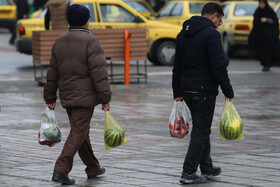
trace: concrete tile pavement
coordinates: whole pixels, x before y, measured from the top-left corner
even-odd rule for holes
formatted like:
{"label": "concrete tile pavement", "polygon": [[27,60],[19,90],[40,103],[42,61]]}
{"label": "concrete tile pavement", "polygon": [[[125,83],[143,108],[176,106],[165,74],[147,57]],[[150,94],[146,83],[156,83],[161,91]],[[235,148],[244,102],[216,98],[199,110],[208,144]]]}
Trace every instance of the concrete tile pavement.
{"label": "concrete tile pavement", "polygon": [[[92,121],[90,134],[96,156],[100,159],[101,164],[107,169],[106,175],[96,180],[87,180],[84,171],[84,165],[76,155],[73,169],[69,176],[76,179],[76,186],[181,186],[179,182],[180,174],[189,139],[189,135],[183,139],[170,138],[167,125],[169,114],[172,107],[171,92],[170,88],[157,88],[152,83],[145,85],[131,85],[127,87],[120,85],[113,85],[114,96],[111,105],[111,113],[123,127],[126,131],[128,144],[108,151],[104,151],[103,132],[104,113],[97,107]],[[264,110],[259,118],[268,115],[267,119],[256,119],[258,115],[254,108],[261,106],[266,108],[268,103],[273,103],[270,99],[263,99],[252,105],[253,98],[249,99],[244,97],[251,91],[243,92],[241,88],[236,88],[239,100],[233,101],[245,123],[244,133],[245,139],[241,141],[220,141],[218,133],[219,115],[223,105],[223,97],[219,95],[212,130],[212,154],[215,165],[222,167],[222,175],[202,186],[278,186],[280,181],[279,176],[280,151],[279,138],[275,138],[280,130],[278,111]],[[0,186],[59,186],[50,181],[55,160],[59,155],[66,137],[69,131],[67,117],[63,109],[58,105],[57,112],[57,119],[62,131],[62,142],[51,148],[39,145],[37,141],[37,133],[39,126],[39,115],[42,110],[41,93],[26,94],[19,93],[15,94],[5,95],[5,101],[2,96],[1,103],[5,103],[0,114],[1,120],[0,142],[1,146],[0,169]],[[273,90],[274,99],[279,100],[280,89]],[[254,92],[263,88],[251,88]],[[273,107],[279,108],[279,104],[275,103]],[[18,108],[12,104],[17,103]],[[260,95],[254,95],[257,99]]]}
{"label": "concrete tile pavement", "polygon": [[[76,180],[76,186],[121,187],[132,186],[167,187],[180,186],[179,180],[185,155],[188,145],[189,135],[182,139],[170,138],[168,128],[168,118],[173,105],[172,94],[170,87],[170,76],[162,75],[155,77],[150,77],[148,84],[112,85],[113,95],[111,106],[111,114],[123,127],[126,131],[128,144],[105,152],[103,137],[104,112],[97,106],[91,124],[90,136],[96,156],[107,170],[105,176],[95,180],[87,180],[84,170],[85,168],[78,155],[75,157],[73,171],[68,175]],[[230,74],[235,91],[236,98],[233,102],[244,122],[244,133],[245,139],[241,141],[219,141],[219,122],[224,100],[222,93],[217,98],[217,103],[211,136],[212,146],[212,156],[215,165],[222,167],[222,175],[202,185],[189,185],[193,186],[221,187],[242,186],[279,186],[279,177],[280,149],[279,138],[280,126],[279,122],[280,100],[279,69],[275,68],[271,74],[255,73],[234,73]],[[42,87],[38,87],[33,80],[9,80],[1,81],[0,88],[0,104],[1,108],[0,117],[0,187],[23,186],[61,186],[51,181],[52,172],[55,161],[60,153],[69,130],[68,120],[65,111],[58,105],[55,113],[62,132],[62,142],[51,148],[37,144],[37,133],[39,129],[39,118],[44,109],[44,104],[42,98]],[[239,66],[232,66],[232,71],[237,69],[245,62],[236,62]],[[245,66],[254,67],[256,66],[247,62]]]}

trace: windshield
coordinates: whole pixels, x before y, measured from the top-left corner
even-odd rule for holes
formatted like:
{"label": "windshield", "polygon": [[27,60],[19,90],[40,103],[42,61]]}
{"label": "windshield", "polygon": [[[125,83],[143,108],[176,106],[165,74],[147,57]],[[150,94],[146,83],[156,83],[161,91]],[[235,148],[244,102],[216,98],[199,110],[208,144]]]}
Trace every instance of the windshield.
{"label": "windshield", "polygon": [[0,0],[0,6],[3,5],[1,6],[6,5],[12,5],[12,3],[8,0]]}
{"label": "windshield", "polygon": [[204,5],[206,4],[204,3],[190,3],[190,13],[195,14],[200,14]]}
{"label": "windshield", "polygon": [[258,4],[236,4],[234,11],[234,16],[253,16],[254,13],[258,6]]}
{"label": "windshield", "polygon": [[124,1],[124,2],[133,8],[138,12],[149,12],[151,11],[140,2],[132,1]]}
{"label": "windshield", "polygon": [[42,14],[39,14],[38,18],[41,18],[45,16],[48,9],[46,8],[40,13]]}

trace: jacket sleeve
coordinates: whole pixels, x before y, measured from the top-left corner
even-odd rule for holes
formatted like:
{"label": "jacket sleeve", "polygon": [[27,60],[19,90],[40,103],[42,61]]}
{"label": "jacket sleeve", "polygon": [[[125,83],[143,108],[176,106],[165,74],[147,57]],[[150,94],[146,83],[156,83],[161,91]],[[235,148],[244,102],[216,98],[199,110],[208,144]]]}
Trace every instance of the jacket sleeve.
{"label": "jacket sleeve", "polygon": [[178,36],[176,42],[176,50],[174,64],[173,69],[172,80],[173,96],[174,99],[178,97],[182,97],[182,95],[180,91],[180,67],[181,59],[180,48],[178,40]]}
{"label": "jacket sleeve", "polygon": [[227,67],[227,63],[225,58],[225,54],[222,46],[221,37],[218,31],[217,30],[213,30],[209,37],[207,44],[208,54],[210,67],[215,79],[216,79],[219,84],[220,85],[224,95],[229,98],[233,98],[234,94],[228,75]]}
{"label": "jacket sleeve", "polygon": [[87,61],[90,73],[91,78],[95,89],[97,91],[97,95],[100,102],[103,104],[109,103],[111,99],[111,94],[110,84],[108,79],[107,64],[103,51],[102,47],[97,39],[91,39],[88,44],[88,52]]}
{"label": "jacket sleeve", "polygon": [[56,60],[54,54],[55,43],[52,48],[52,53],[50,63],[50,65],[47,72],[47,76],[46,77],[47,81],[44,88],[44,99],[47,104],[55,102],[57,98],[56,91],[57,93],[58,84],[58,80],[57,65]]}

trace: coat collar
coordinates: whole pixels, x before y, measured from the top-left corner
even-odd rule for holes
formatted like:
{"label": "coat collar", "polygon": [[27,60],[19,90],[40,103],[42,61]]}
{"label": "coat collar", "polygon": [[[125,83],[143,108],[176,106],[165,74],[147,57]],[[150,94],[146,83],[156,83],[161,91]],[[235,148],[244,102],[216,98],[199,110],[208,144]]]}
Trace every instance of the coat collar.
{"label": "coat collar", "polygon": [[69,29],[69,31],[84,31],[89,33],[91,32],[87,29],[81,26],[70,26]]}

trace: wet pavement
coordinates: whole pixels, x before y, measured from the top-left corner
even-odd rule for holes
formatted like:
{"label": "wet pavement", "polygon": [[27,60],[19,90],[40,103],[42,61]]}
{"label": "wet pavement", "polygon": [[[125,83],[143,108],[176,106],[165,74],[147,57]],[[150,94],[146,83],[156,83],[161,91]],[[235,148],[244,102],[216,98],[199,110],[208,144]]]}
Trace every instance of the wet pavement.
{"label": "wet pavement", "polygon": [[[117,84],[112,85],[113,94],[110,113],[126,131],[126,137],[128,144],[106,151],[104,147],[103,132],[105,115],[100,106],[96,107],[91,123],[90,136],[95,154],[107,171],[104,177],[88,181],[84,171],[85,167],[77,154],[74,160],[74,166],[68,177],[76,179],[76,186],[120,187],[133,186],[166,187],[181,186],[179,182],[182,166],[187,149],[190,136],[180,139],[171,138],[169,134],[168,119],[173,105],[171,85],[171,67],[161,67],[148,64],[149,74],[148,83],[132,84],[128,86]],[[220,141],[219,136],[219,122],[224,101],[224,97],[221,92],[217,98],[216,108],[213,123],[211,139],[212,147],[212,157],[215,165],[222,168],[222,174],[202,185],[187,185],[191,186],[219,187],[244,186],[280,186],[280,81],[280,67],[273,67],[271,72],[263,73],[258,62],[250,59],[231,59],[229,68],[230,78],[234,88],[235,94],[234,104],[244,123],[244,140],[238,141]],[[0,187],[29,186],[61,186],[51,181],[54,164],[60,153],[69,131],[69,125],[65,110],[58,104],[56,111],[56,117],[62,132],[62,142],[50,148],[38,144],[37,135],[40,125],[40,118],[45,106],[42,97],[42,88],[33,79],[32,57],[15,52],[14,47],[7,44],[9,35],[2,31],[0,35],[0,104],[1,108],[0,117]]]}

